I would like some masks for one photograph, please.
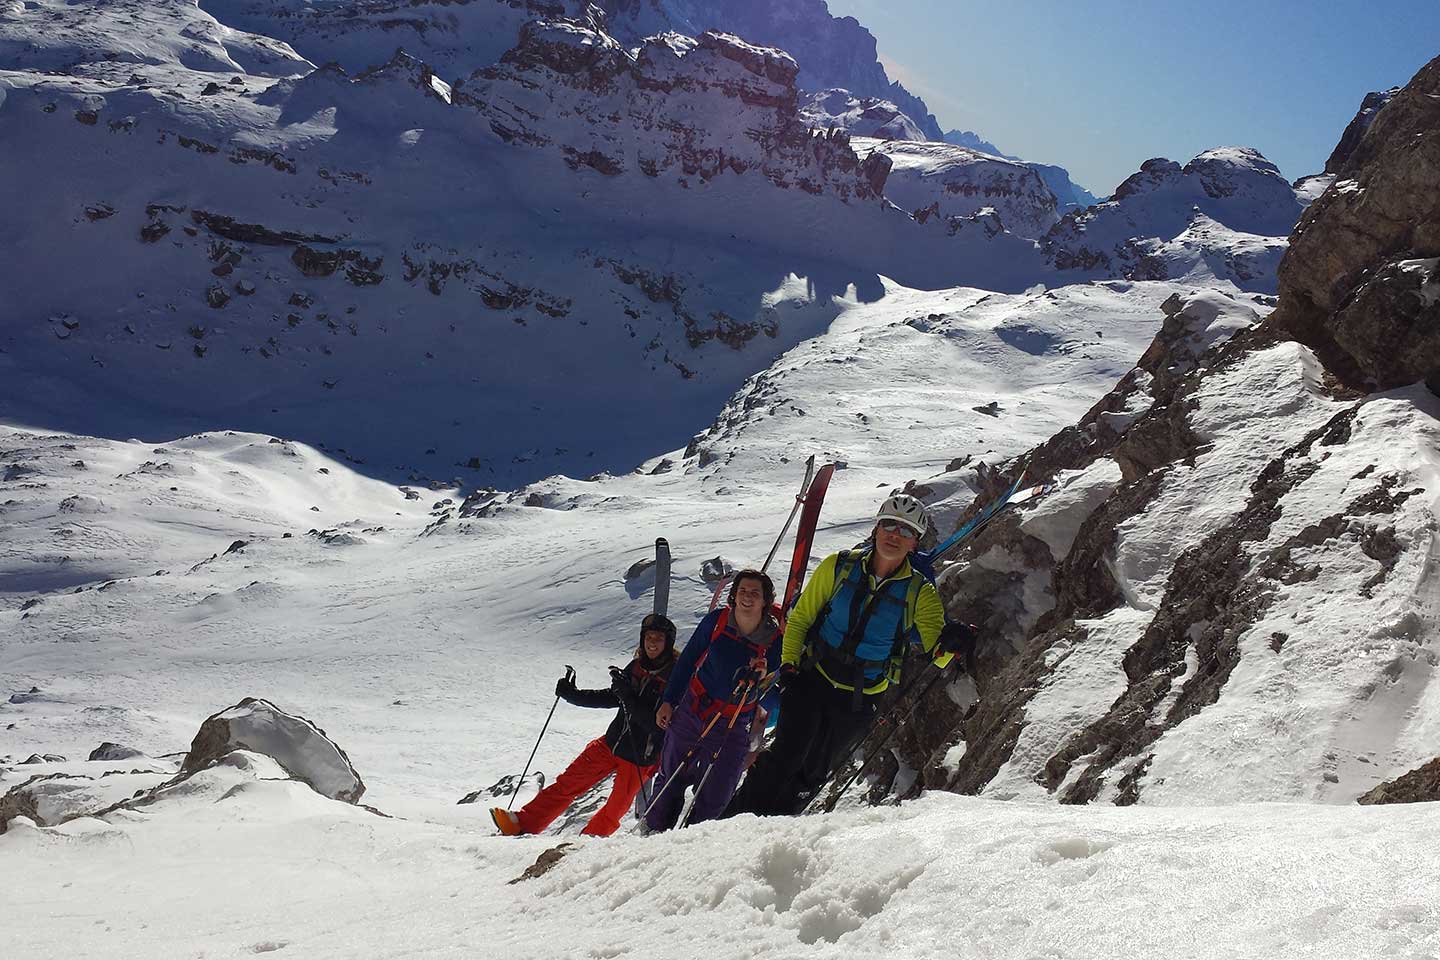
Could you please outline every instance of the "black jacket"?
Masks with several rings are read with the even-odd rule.
[[[640,658],[633,659],[622,671],[618,680],[611,688],[582,690],[571,687],[558,691],[567,702],[577,706],[595,708],[619,708],[605,735],[605,742],[617,758],[644,767],[658,761],[664,733],[655,725],[655,716],[675,661],[674,651],[667,650],[653,670],[645,667]]]

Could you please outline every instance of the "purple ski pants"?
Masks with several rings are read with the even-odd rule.
[[[702,741],[701,735],[710,718],[703,718],[696,712],[694,695],[687,693],[674,713],[665,735],[659,771],[652,783],[652,789],[659,796],[646,815],[646,823],[652,833],[674,828],[683,808],[686,789],[704,779],[704,786],[694,802],[688,823],[693,824],[716,818],[725,809],[741,777],[748,750],[750,729],[754,711],[748,710],[727,730],[728,717],[720,717]]]

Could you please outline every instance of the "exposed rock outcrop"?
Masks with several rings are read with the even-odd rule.
[[[1384,389],[1426,379],[1440,385],[1440,279],[1436,275],[1436,258],[1440,256],[1440,108],[1440,60],[1436,58],[1377,110],[1358,142],[1337,169],[1335,183],[1309,207],[1297,227],[1279,275],[1280,304],[1273,321],[1289,335],[1312,347],[1330,370],[1352,387]]]
[[[823,0],[788,0],[780,5],[770,0],[701,0],[679,4],[650,0],[599,0],[608,15],[609,31],[631,46],[639,43],[647,36],[671,30],[694,36],[712,29],[734,34],[751,43],[775,46],[791,53],[798,65],[797,83],[801,89],[815,92],[839,87],[856,95],[892,102],[918,126],[926,139],[942,140],[942,129],[924,102],[899,83],[891,81],[878,57],[875,37],[853,17],[833,17]]]
[[[322,795],[349,803],[357,803],[366,788],[343,750],[310,721],[285,712],[264,699],[246,698],[238,704],[208,718],[197,733],[181,767],[181,775],[193,774],[237,750],[245,750],[271,757],[296,779],[304,782]]]
[[[1431,186],[1440,181],[1440,63],[1437,59],[1380,111],[1331,188],[1297,227],[1281,271],[1280,305],[1269,318],[1234,297],[1171,298],[1163,331],[1135,369],[1081,421],[1024,457],[1031,479],[1054,478],[1056,492],[990,526],[940,578],[952,615],[982,625],[977,705],[965,711],[952,696],[934,695],[923,730],[950,729],[952,738],[901,736],[902,767],[921,770],[915,785],[893,781],[900,793],[928,785],[998,797],[1049,796],[1064,802],[1353,800],[1377,785],[1373,753],[1385,748],[1394,762],[1422,763],[1423,700],[1435,658],[1433,544],[1440,526],[1440,503],[1432,486],[1440,402],[1421,387],[1395,389],[1435,370],[1432,333],[1440,201]],[[1151,163],[1117,194],[1119,204],[1172,188],[1182,178],[1216,201],[1255,195],[1226,163]],[[1422,790],[1433,763],[1375,796]],[[993,496],[1015,475],[1016,463],[973,484]],[[937,761],[957,738],[966,741],[963,755],[946,765]],[[1395,730],[1391,742],[1373,741],[1380,728]]]
[[[1336,146],[1327,160],[1323,173],[1332,175],[1338,174],[1345,165],[1368,130],[1378,112],[1400,91],[1400,87],[1394,87],[1386,91],[1372,92],[1366,95],[1357,114],[1346,128]]]
[[[1440,801],[1440,758],[1437,758],[1395,779],[1379,785],[1359,798],[1358,803],[1368,805],[1400,803],[1433,802]]]
[[[517,46],[492,67],[480,70],[454,89],[454,103],[483,115],[496,135],[509,142],[550,149],[560,154],[572,169],[587,168],[608,177],[635,170],[649,177],[708,180],[724,173],[762,175],[777,187],[833,196],[843,201],[880,199],[890,164],[883,156],[860,160],[844,133],[816,134],[799,117],[796,61],[783,51],[754,46],[726,33],[706,32],[696,39],[670,34],[649,38],[633,55],[594,24],[567,19],[526,23]]]

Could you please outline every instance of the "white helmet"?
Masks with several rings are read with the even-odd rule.
[[[897,521],[914,530],[918,539],[925,535],[929,522],[925,506],[915,497],[904,493],[891,496],[881,506],[876,516],[877,521],[889,519]]]

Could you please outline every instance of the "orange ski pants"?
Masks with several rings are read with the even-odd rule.
[[[576,798],[613,773],[616,778],[608,800],[593,816],[582,831],[582,835],[609,836],[617,830],[624,815],[629,810],[644,782],[653,775],[658,765],[642,767],[616,757],[601,736],[589,742],[582,752],[558,777],[518,811],[517,815],[522,832],[529,834],[540,833],[568,808]]]

